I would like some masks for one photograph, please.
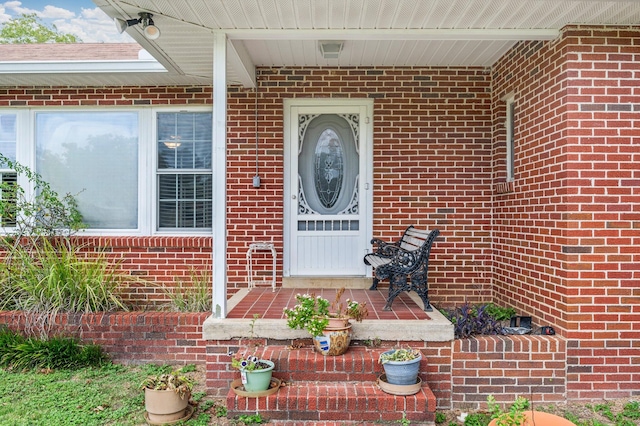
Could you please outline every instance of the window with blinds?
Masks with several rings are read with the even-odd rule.
[[[16,225],[16,217],[15,213],[16,199],[17,174],[8,168],[8,165],[0,162],[0,198],[3,202],[4,208],[0,215],[0,225],[3,227],[12,227]],[[11,161],[16,161],[17,130],[16,128],[17,118],[16,114],[12,113],[0,112],[0,154],[7,159]]]
[[[212,114],[208,112],[162,112],[157,114],[157,230],[186,229],[210,229],[212,225],[212,198],[213,194],[212,177]]]

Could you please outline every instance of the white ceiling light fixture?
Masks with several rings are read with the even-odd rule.
[[[153,14],[146,12],[138,12],[139,19],[131,19],[125,20],[118,18],[114,18],[119,33],[123,33],[128,27],[133,26],[138,24],[142,24],[143,32],[144,35],[147,39],[154,40],[158,39],[160,36],[160,31],[158,27],[156,27],[152,18]]]
[[[344,42],[342,41],[319,41],[318,46],[323,58],[326,59],[338,59],[341,52],[343,48]]]

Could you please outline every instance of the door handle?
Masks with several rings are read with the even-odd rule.
[[[291,198],[295,200],[297,198],[296,195],[292,195]]]

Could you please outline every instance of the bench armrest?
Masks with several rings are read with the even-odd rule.
[[[373,238],[372,240],[371,238],[371,243],[374,247],[374,252],[378,254],[379,254],[388,247],[399,247],[399,243],[397,242],[390,243],[377,238]]]

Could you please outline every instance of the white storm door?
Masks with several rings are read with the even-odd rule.
[[[371,233],[370,213],[372,200],[371,193],[371,117],[372,103],[365,100],[291,100],[285,103],[285,138],[285,276],[366,276],[366,269],[363,260]]]

